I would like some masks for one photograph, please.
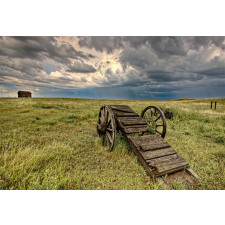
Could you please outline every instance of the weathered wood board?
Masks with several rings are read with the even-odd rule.
[[[158,174],[159,175],[168,174],[166,173],[177,171],[189,167],[189,165],[181,156],[177,154],[173,154],[173,155],[166,156],[162,156],[162,157],[149,160],[146,160],[147,162],[150,166],[155,168]]]
[[[161,157],[164,156],[173,155],[171,154],[176,154],[176,151],[171,147],[163,149],[159,149],[152,151],[140,151],[140,152],[142,156],[145,160],[148,160]]]
[[[123,129],[126,134],[133,134],[137,133],[148,132],[148,128],[144,126],[140,126],[138,127],[128,127]]]
[[[124,105],[113,105],[109,106],[112,110],[115,116],[118,117],[139,117],[139,115],[133,110],[128,106]]]
[[[157,135],[151,135],[141,136],[131,137],[132,141],[134,142],[137,147],[138,148],[143,151],[148,151],[153,150],[167,148],[171,146],[163,139],[163,138],[156,134]]]
[[[126,117],[121,117],[123,118],[118,118],[118,120],[121,125],[121,126],[125,126],[138,125],[146,125],[147,127],[147,124],[145,120],[140,117],[132,117],[134,118]]]
[[[138,117],[140,116],[136,113],[129,113],[118,111],[113,111],[114,115],[118,117]]]

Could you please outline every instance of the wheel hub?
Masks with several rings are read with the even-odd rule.
[[[97,130],[99,134],[105,134],[106,132],[106,127],[101,125],[102,124],[98,124],[97,126]]]

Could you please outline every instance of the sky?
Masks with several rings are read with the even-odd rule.
[[[221,98],[225,97],[225,37],[191,36],[182,37],[180,36],[171,37],[163,36],[123,36],[92,36],[78,37],[66,36],[60,37],[30,36],[20,37],[22,36],[11,37],[2,36],[0,39],[0,97],[17,97],[18,90],[31,91],[34,97],[54,97],[85,98],[151,100],[166,100],[182,98]]]

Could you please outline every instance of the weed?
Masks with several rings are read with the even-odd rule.
[[[75,115],[66,115],[68,116],[63,116],[58,119],[59,122],[69,123],[73,123],[77,121],[78,119],[79,118]]]
[[[49,125],[55,125],[57,123],[55,122],[49,122]]]
[[[218,143],[225,144],[225,137],[223,136],[217,136],[219,137],[215,137],[214,141],[215,139],[215,143]]]
[[[29,113],[31,111],[29,110],[24,110],[19,113]]]

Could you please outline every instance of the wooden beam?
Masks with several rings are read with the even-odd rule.
[[[148,128],[147,127],[143,127],[141,126],[139,127],[131,127],[123,128],[124,132],[127,134],[132,134],[137,133],[148,132]]]
[[[118,118],[123,117],[138,117],[140,116],[136,113],[128,113],[116,111],[117,112],[113,111],[114,114],[117,118],[120,117]]]
[[[193,176],[197,179],[201,179],[200,175],[199,177],[198,174],[194,172],[190,167],[189,169],[188,167],[187,172]]]
[[[174,160],[170,162],[164,163],[154,166],[156,168],[157,174],[158,176],[162,176],[162,175],[177,171],[184,169],[185,169],[190,166],[189,165],[185,160],[176,159],[178,160]]]
[[[186,162],[180,155],[176,154],[171,154],[173,155],[164,156],[157,158],[149,160],[145,160],[148,161],[146,162],[152,165],[156,166],[164,164],[171,164],[172,162],[172,165],[175,161],[179,160],[177,161],[182,161]]]
[[[171,154],[176,154],[176,152],[172,147],[168,147],[170,148],[156,150],[152,151],[141,151],[141,153],[145,160],[157,158],[164,156],[173,155]]]
[[[161,142],[157,143],[142,143],[144,144],[140,146],[140,149],[143,151],[151,151],[160,149],[169,148],[170,146],[168,143],[164,142]]]
[[[121,125],[121,126],[125,126],[138,125],[146,125],[147,127],[147,122],[143,119],[139,117],[127,118],[127,117],[125,118],[118,118],[118,120]]]

